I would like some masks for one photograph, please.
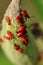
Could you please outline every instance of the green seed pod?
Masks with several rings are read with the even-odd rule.
[[[17,37],[17,31],[19,29],[20,26],[19,22],[17,22],[17,20],[16,20],[16,16],[20,16],[20,13],[19,10],[20,10],[20,2],[21,0],[12,0],[8,8],[6,11],[5,15],[4,15],[3,21],[2,21],[2,31],[1,31],[1,37],[3,39],[3,43],[1,44],[1,46],[7,57],[16,65],[36,65],[38,60],[38,50],[37,47],[33,38],[33,35],[31,34],[30,28],[28,28],[26,24],[23,23],[28,22],[26,21],[22,23],[24,27],[26,27],[25,30],[23,30],[23,36],[19,38]],[[6,31],[9,30],[10,32],[8,32],[8,35]],[[25,43],[27,44],[27,46],[25,46]],[[26,38],[23,37],[23,36],[26,36]],[[8,16],[6,20],[6,16]],[[4,35],[6,39],[4,39]],[[10,25],[8,24],[10,22]],[[21,30],[20,32],[22,32]],[[7,38],[9,38],[7,39]],[[26,32],[25,32],[26,31]],[[19,33],[19,32],[18,32]],[[16,44],[16,45],[15,44]],[[15,46],[14,46],[15,45]],[[22,53],[21,53],[22,52]]]

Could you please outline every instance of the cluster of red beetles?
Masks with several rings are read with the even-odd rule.
[[[18,30],[17,31],[17,37],[21,39],[24,45],[27,46],[27,39],[25,33],[25,26],[23,25],[24,19],[23,21],[23,17],[28,18],[29,18],[28,13],[27,15],[26,11],[22,10],[20,13],[20,15],[16,17],[16,19],[18,22],[19,24],[20,22],[20,26]],[[18,45],[14,45],[15,49],[19,51],[20,50],[20,52],[23,52],[23,49],[22,48],[18,48],[20,47]]]
[[[17,37],[19,37],[21,39],[25,46],[27,46],[27,39],[24,33],[25,31],[25,26],[23,24],[23,17],[28,18],[30,18],[25,10],[21,10],[20,13],[20,15],[18,16],[16,16],[16,20],[17,20],[19,24],[20,22],[20,26],[18,30],[17,31]],[[13,37],[12,33],[8,30],[6,31],[8,32],[6,32],[8,36],[5,35],[4,37],[3,35],[4,39],[12,39]],[[19,46],[15,44],[14,47],[14,48],[20,52],[24,51],[23,50],[22,48],[18,47]],[[6,20],[9,26],[11,23],[11,21],[9,17],[7,16],[6,15]],[[2,27],[1,23],[0,25],[0,29]],[[0,39],[0,42],[2,42],[2,39]]]

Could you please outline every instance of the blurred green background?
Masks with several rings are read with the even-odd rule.
[[[39,22],[43,22],[43,0],[22,0],[21,7],[24,9],[26,9],[30,16],[34,16],[33,19],[34,20],[39,20]],[[5,11],[7,8],[11,0],[0,0],[0,24],[1,22],[2,16],[4,15]],[[13,65],[6,57],[1,48],[0,46],[0,65]]]

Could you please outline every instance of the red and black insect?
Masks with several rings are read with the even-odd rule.
[[[9,17],[7,16],[6,15],[6,20],[9,26],[11,23],[11,21]]]
[[[17,36],[18,38],[23,36],[23,32],[19,32],[18,34],[17,32]]]
[[[25,17],[27,18],[31,18],[30,17],[25,10],[21,10],[20,14]]]
[[[5,35],[2,37],[7,40],[9,40],[9,37]]]
[[[23,21],[23,17],[21,16],[16,16],[16,21],[17,19],[18,23],[22,23]]]
[[[21,39],[24,45],[27,46],[27,40],[26,36],[22,36]]]
[[[17,44],[14,44],[14,49],[20,52],[21,54],[23,51],[22,47],[21,49]]]
[[[8,30],[7,31],[8,36],[11,40],[13,37],[12,33]]]
[[[22,24],[17,31],[18,32],[24,32],[25,30],[25,28]]]
[[[0,28],[2,28],[2,24],[0,22]]]
[[[0,43],[4,42],[3,41],[2,37],[1,39],[0,37]]]

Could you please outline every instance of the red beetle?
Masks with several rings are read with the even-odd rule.
[[[27,41],[26,36],[22,36],[21,39],[25,46],[26,45],[27,47]]]
[[[4,42],[3,41],[0,37],[0,43]]]
[[[25,30],[25,28],[22,24],[17,31],[18,32],[24,32]]]
[[[0,24],[0,28],[2,28],[2,24]]]
[[[21,48],[20,47],[18,51],[21,53],[23,53],[23,49]]]
[[[16,34],[18,35],[17,36],[18,38],[22,36],[23,34],[24,33],[20,32]]]
[[[7,33],[9,37],[9,38],[13,38],[13,37],[12,33],[8,30],[7,29]]]
[[[14,44],[14,46],[15,50],[19,51],[21,54],[23,51],[23,49],[18,46],[19,45]]]
[[[18,45],[14,44],[14,48],[17,50],[19,50],[19,49]]]
[[[30,17],[25,10],[22,10],[21,13],[24,17],[30,18]]]
[[[7,16],[6,15],[6,19],[9,25],[11,24],[11,21],[9,17]]]
[[[3,38],[9,40],[9,36],[8,38],[5,34],[3,37],[5,37]]]
[[[22,16],[16,16],[16,20],[20,23],[24,21],[23,20]]]

